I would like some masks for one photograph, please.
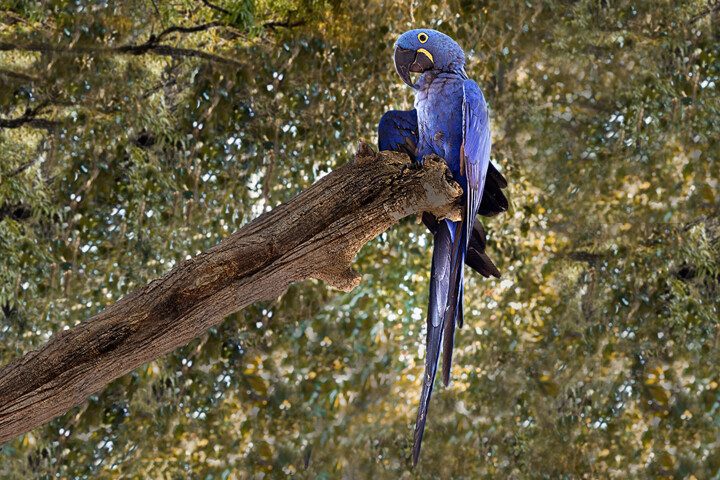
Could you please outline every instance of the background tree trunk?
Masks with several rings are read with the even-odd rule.
[[[291,200],[264,214],[205,252],[180,264],[163,277],[137,289],[93,317],[68,330],[60,332],[44,346],[4,366],[0,371],[0,445],[64,413],[116,378],[183,345],[219,323],[227,316],[255,302],[276,298],[292,283],[311,278],[321,279],[344,291],[350,291],[360,283],[360,276],[350,268],[351,260],[362,246],[407,215],[428,211],[439,217],[459,218],[461,188],[454,183],[444,162],[438,157],[428,157],[421,169],[409,168],[408,156],[389,152],[377,154],[361,141],[354,160],[326,176]]]

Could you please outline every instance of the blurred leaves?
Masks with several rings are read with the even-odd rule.
[[[717,9],[700,0],[682,2],[524,1],[343,2],[315,0],[210,0],[97,2],[92,1],[0,2],[0,119],[31,119],[0,131],[0,357],[3,364],[40,346],[54,333],[82,321],[289,198],[349,158],[358,138],[371,138],[385,109],[411,109],[413,93],[398,80],[391,63],[392,42],[401,32],[419,25],[437,28],[459,40],[468,55],[467,72],[482,86],[490,105],[494,158],[510,182],[511,211],[486,221],[490,254],[504,274],[498,281],[467,275],[465,327],[457,333],[451,386],[435,390],[419,468],[410,470],[409,455],[422,371],[431,239],[409,218],[365,246],[355,260],[365,282],[346,295],[315,281],[294,285],[280,298],[250,307],[188,345],[116,381],[62,417],[5,445],[0,453],[1,477],[165,477],[260,478],[294,476],[313,478],[714,478],[720,474],[718,364],[720,266],[719,183],[720,54]],[[151,40],[167,50],[137,50]]]

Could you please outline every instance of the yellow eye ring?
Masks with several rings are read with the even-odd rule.
[[[424,44],[425,43],[428,41],[428,35],[424,33],[419,33],[417,38],[418,38],[419,42]]]

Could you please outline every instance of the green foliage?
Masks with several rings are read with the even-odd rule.
[[[468,73],[480,83],[490,104],[495,158],[510,182],[511,211],[486,221],[490,253],[504,274],[499,281],[468,275],[465,327],[457,333],[451,387],[435,389],[419,467],[411,470],[409,456],[423,364],[430,239],[411,218],[363,247],[355,262],[365,281],[347,295],[314,281],[294,285],[279,299],[247,308],[188,345],[121,378],[67,414],[5,445],[0,455],[2,478],[178,477],[207,478],[369,478],[715,478],[720,475],[718,350],[720,275],[719,235],[720,38],[717,8],[700,1],[527,1],[339,2],[332,0],[232,0],[167,2],[136,0],[121,2],[0,2],[0,119],[24,119],[20,128],[0,128],[0,360],[3,364],[42,345],[53,333],[83,320],[294,195],[348,159],[358,138],[373,138],[378,119],[387,108],[411,108],[413,93],[398,80],[391,63],[392,42],[401,32],[419,25],[437,28],[456,38],[468,53]],[[215,26],[192,32],[166,32],[171,26],[191,27],[211,23]]]

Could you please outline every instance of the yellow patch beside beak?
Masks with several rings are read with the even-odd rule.
[[[434,63],[434,60],[432,54],[425,49],[423,48],[417,50],[418,53],[422,53],[426,55],[430,60],[430,61]]]

